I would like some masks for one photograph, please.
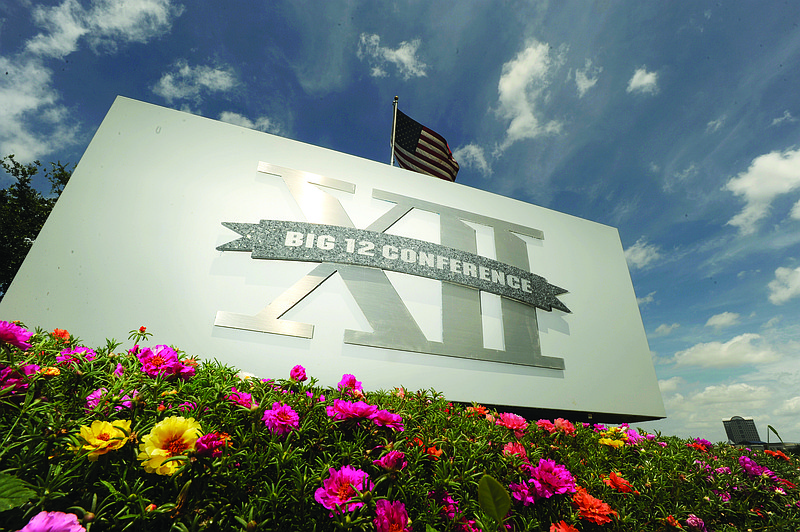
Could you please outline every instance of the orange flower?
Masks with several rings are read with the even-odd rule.
[[[45,367],[40,369],[40,373],[46,376],[56,376],[60,375],[60,369],[55,367]]]
[[[581,486],[577,486],[577,491],[573,496],[573,505],[580,511],[580,518],[587,520],[599,525],[605,524],[611,522],[610,516],[618,517],[618,513],[612,509],[608,504],[592,496]]]
[[[609,486],[618,491],[625,493],[633,493],[639,496],[639,492],[634,490],[629,482],[622,477],[618,475],[612,471],[608,477],[603,476],[602,479],[605,484]]]
[[[70,334],[67,330],[55,328],[53,332],[52,331],[52,336],[53,336],[62,340],[67,341],[70,339]]]
[[[682,525],[678,522],[676,518],[671,515],[669,515],[665,520],[667,524],[673,527],[680,529],[682,529]]]
[[[563,520],[558,523],[552,523],[550,527],[549,532],[579,532],[578,529],[568,524]]]
[[[486,416],[488,413],[488,409],[484,406],[478,405],[476,406],[470,406],[466,408],[467,416],[470,417],[477,415],[482,416]]]
[[[779,450],[772,451],[774,450],[765,449],[767,450],[763,451],[767,454],[776,458],[780,458],[785,460],[790,462],[790,458],[781,451]]]

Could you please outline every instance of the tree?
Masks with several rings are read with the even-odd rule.
[[[0,300],[5,293],[56,202],[72,174],[75,165],[50,162],[51,168],[44,167],[38,160],[28,164],[23,164],[16,161],[14,155],[8,155],[0,161],[1,168],[16,181],[4,189],[0,189]],[[51,185],[51,194],[48,198],[32,187],[32,179],[41,170]]]

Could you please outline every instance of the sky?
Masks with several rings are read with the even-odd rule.
[[[723,420],[735,415],[753,418],[763,440],[771,424],[785,441],[800,442],[800,83],[800,3],[587,1],[397,2],[144,0],[0,0],[0,155],[15,154],[18,161],[77,163],[117,94],[266,132],[388,164],[393,96],[408,115],[446,137],[461,168],[456,182],[618,228],[667,412],[667,419],[640,425],[650,431],[724,442]],[[607,382],[603,386],[638,386],[631,382]],[[7,186],[11,178],[0,175],[0,185]]]

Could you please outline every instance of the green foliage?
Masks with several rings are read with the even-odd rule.
[[[355,398],[351,390],[321,387],[314,381],[242,379],[235,369],[215,361],[199,362],[192,377],[147,375],[138,356],[112,340],[96,350],[96,357],[77,356],[72,362],[57,361],[60,352],[80,346],[80,340],[62,331],[35,331],[27,351],[0,342],[0,529],[17,530],[41,511],[74,513],[87,530],[280,531],[375,530],[381,500],[403,504],[414,531],[545,530],[560,522],[581,531],[671,531],[701,519],[709,530],[797,530],[800,523],[798,472],[800,465],[796,457],[639,433],[626,427],[601,427],[563,422],[505,426],[505,416],[476,405],[452,404],[435,391],[377,390]],[[145,471],[141,455],[149,438],[175,416],[195,419],[203,435],[216,434],[222,443],[217,457],[196,447],[178,448],[170,459],[176,467],[171,476]],[[351,490],[350,508],[328,509],[318,502],[317,491],[346,465],[368,474],[370,484]],[[560,493],[541,494],[525,505],[518,486],[534,486],[531,470],[548,461],[568,471],[576,485]],[[359,400],[401,416],[404,430],[380,425],[365,417],[337,420],[328,412],[338,398],[352,404]],[[282,436],[271,431],[262,418],[277,406],[288,404],[299,417],[297,428]],[[130,432],[117,437],[96,438],[87,431],[104,421],[119,427],[130,421]],[[374,462],[387,458],[392,451],[402,451],[404,465],[387,468]],[[130,334],[133,343],[151,342],[150,333],[143,328]],[[233,388],[258,404],[232,400]],[[87,396],[103,388],[96,405],[87,404]],[[748,471],[741,463],[745,458],[762,469]],[[596,506],[594,518],[586,509],[587,500]],[[186,354],[179,352],[180,361],[191,366]]]
[[[0,189],[0,298],[5,293],[58,198],[72,174],[73,167],[59,163],[51,163],[51,168],[43,167],[39,161],[23,165],[16,160],[12,154],[0,160],[0,166],[16,181],[4,189]],[[32,186],[32,180],[41,170],[51,185],[52,197],[45,197]]]

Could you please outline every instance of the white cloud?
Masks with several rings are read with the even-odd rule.
[[[95,0],[89,9],[84,8],[77,0],[66,0],[57,6],[37,6],[33,11],[34,21],[46,30],[27,42],[26,47],[28,51],[37,55],[61,58],[77,50],[81,38],[85,37],[94,50],[116,51],[118,43],[135,42],[143,43],[170,30],[173,19],[182,13],[184,7],[177,5],[172,5],[171,0]]]
[[[586,58],[584,70],[577,69],[575,75],[575,80],[579,98],[582,98],[589,89],[595,86],[599,78],[598,76],[603,71],[602,67],[592,67],[592,61]]]
[[[0,80],[0,153],[14,153],[21,161],[38,159],[56,150],[74,144],[81,126],[79,122],[61,101],[60,95],[52,86],[52,69],[46,66],[44,60],[52,58],[62,58],[78,50],[83,41],[96,50],[115,51],[119,44],[130,42],[143,42],[169,31],[173,19],[181,14],[183,7],[170,4],[171,0],[95,0],[87,9],[76,0],[64,0],[55,6],[36,5],[31,11],[33,23],[42,30],[26,42],[21,51],[15,55],[0,57],[0,69],[5,73]]]
[[[476,168],[485,176],[492,174],[492,170],[486,158],[483,148],[475,144],[468,144],[457,149],[453,152],[453,156],[461,167],[472,167]]]
[[[708,319],[705,325],[707,327],[712,327],[719,329],[733,325],[739,323],[740,314],[736,313],[728,312],[723,312],[723,313],[715,315]]]
[[[770,291],[769,300],[774,304],[779,305],[785,303],[791,299],[800,296],[800,267],[793,270],[785,267],[778,267],[775,272],[775,279],[767,285]]]
[[[37,159],[43,155],[72,144],[75,140],[80,125],[77,121],[70,118],[67,110],[60,101],[60,96],[51,86],[52,71],[36,59],[21,60],[13,61],[0,56],[0,69],[4,74],[0,80],[0,154],[16,154],[18,161],[29,161]]]
[[[781,357],[767,346],[755,345],[760,343],[761,336],[757,334],[747,333],[735,337],[726,343],[716,342],[700,343],[686,350],[680,351],[674,355],[673,360],[678,366],[690,365],[704,367],[726,367],[747,364],[761,364],[776,361]]]
[[[719,131],[718,130],[724,125],[726,118],[725,114],[723,116],[716,120],[711,121],[707,123],[706,130],[707,133]]]
[[[278,135],[282,135],[282,128],[268,117],[260,117],[253,121],[238,113],[225,111],[220,114],[219,119],[220,121],[248,128]]]
[[[728,181],[723,188],[732,192],[737,196],[742,196],[745,201],[745,206],[741,212],[729,220],[726,224],[738,227],[741,234],[751,234],[755,231],[757,223],[768,214],[772,201],[778,196],[792,192],[800,187],[800,149],[781,152],[775,151],[760,156],[753,160],[748,169]]]
[[[796,396],[784,400],[780,406],[774,413],[777,415],[790,415],[795,416],[800,413],[800,396]]]
[[[658,91],[658,87],[657,83],[658,77],[658,72],[648,72],[645,67],[637,68],[629,82],[627,88],[627,93],[642,93],[653,94]]]
[[[674,323],[672,324],[662,324],[657,327],[654,332],[653,336],[658,337],[666,336],[672,333],[676,329],[680,327],[680,323]]]
[[[656,291],[652,291],[654,292],[651,292],[646,296],[642,298],[637,298],[637,305],[642,306],[650,303],[654,301],[654,297],[656,293]]]
[[[416,56],[421,42],[420,38],[409,41],[404,41],[395,49],[390,48],[380,45],[380,37],[376,34],[361,33],[356,57],[362,59],[367,58],[371,68],[370,75],[374,77],[387,77],[386,67],[389,63],[395,65],[404,80],[416,77],[426,76],[427,65]]]
[[[174,100],[188,100],[199,101],[202,93],[219,92],[225,92],[239,84],[231,68],[202,66],[191,67],[185,60],[179,60],[174,66],[171,72],[164,73],[160,79],[152,89],[154,93],[164,98],[170,103]]]
[[[629,268],[641,269],[646,267],[661,257],[658,247],[647,243],[646,239],[642,236],[635,244],[624,251],[624,255],[628,264]]]
[[[728,385],[714,385],[706,387],[703,391],[692,396],[689,401],[695,405],[719,405],[740,404],[744,403],[748,404],[753,408],[758,408],[763,407],[765,403],[772,396],[769,388],[762,386],[754,386],[744,383],[736,383]]]
[[[560,132],[562,124],[554,120],[541,124],[536,108],[537,102],[545,96],[545,91],[549,84],[553,69],[564,60],[559,56],[554,58],[550,56],[549,44],[533,41],[512,60],[504,64],[498,86],[499,99],[498,115],[503,119],[509,121],[505,140],[496,148],[496,153],[500,153],[517,141]]]
[[[659,380],[658,383],[660,390],[662,394],[675,392],[678,388],[685,381],[680,377],[674,377],[664,380]]]
[[[773,119],[770,126],[776,126],[786,122],[796,122],[798,118],[794,118],[788,110],[785,110],[783,115],[781,117]]]

